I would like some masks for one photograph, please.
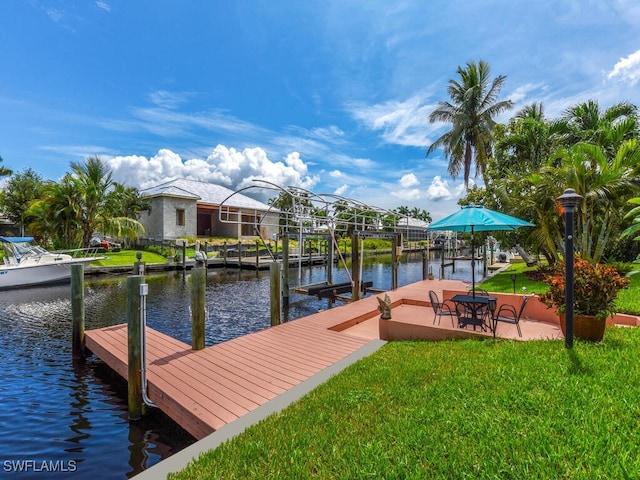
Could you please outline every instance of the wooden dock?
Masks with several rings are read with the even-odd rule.
[[[313,377],[356,353],[372,342],[380,342],[378,301],[374,295],[358,301],[321,311],[312,315],[196,351],[192,350],[191,346],[147,327],[147,390],[150,400],[197,439],[201,439],[292,390]],[[440,337],[459,338],[461,329],[451,329],[446,324],[433,326],[433,312],[428,301],[428,290],[434,289],[442,299],[443,289],[466,290],[464,282],[444,280],[421,281],[387,293],[397,307],[394,311],[394,322],[423,323],[432,330],[442,331]],[[85,346],[125,379],[128,374],[127,325],[122,324],[85,332]],[[482,333],[468,332],[468,336],[482,336]],[[410,318],[403,319],[407,311]]]
[[[325,326],[301,319],[241,337],[194,352],[191,346],[147,327],[147,366],[148,396],[158,407],[198,440],[271,400],[366,345],[370,340],[330,330]],[[123,324],[85,332],[86,347],[123,377],[127,379],[127,326]]]

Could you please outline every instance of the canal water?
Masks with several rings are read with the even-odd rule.
[[[69,284],[0,292],[0,466],[4,478],[75,478],[126,479],[193,443],[194,439],[159,410],[153,410],[140,421],[129,422],[127,414],[127,384],[92,354],[83,364],[73,364],[71,357],[71,305]],[[206,323],[206,346],[269,327],[269,273],[232,269],[212,269],[208,271],[206,297],[208,316]],[[148,276],[147,322],[149,326],[187,343],[191,341],[189,272],[171,272],[166,274]],[[86,329],[92,329],[126,322],[126,277],[102,277],[86,281]],[[373,281],[374,289],[391,289],[391,260],[377,257],[364,262],[362,280]],[[330,307],[328,300],[292,294],[289,307],[284,313],[285,320],[291,321]],[[326,266],[316,266],[290,270],[291,286],[321,282],[326,279]],[[402,286],[422,279],[422,261],[417,257],[401,261],[397,282]],[[448,267],[444,278],[470,281],[470,262],[458,262],[455,275]],[[333,268],[333,282],[337,283],[350,280],[345,269]],[[439,266],[436,260],[432,269],[439,279]],[[482,278],[482,267],[478,264],[476,278]]]

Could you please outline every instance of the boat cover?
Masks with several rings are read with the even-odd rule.
[[[6,237],[0,236],[0,241],[3,242],[13,243],[26,242],[31,242],[35,239],[32,237]]]

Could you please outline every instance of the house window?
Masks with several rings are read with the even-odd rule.
[[[179,226],[184,226],[185,224],[185,210],[183,209],[176,209],[176,225]]]

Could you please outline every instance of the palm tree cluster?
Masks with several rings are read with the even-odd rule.
[[[460,203],[481,203],[527,220],[537,225],[532,231],[507,234],[506,243],[520,243],[544,255],[553,263],[564,254],[564,225],[557,199],[566,188],[572,188],[583,197],[576,214],[575,247],[584,258],[596,263],[606,259],[629,260],[634,258],[638,249],[624,240],[623,231],[629,236],[638,232],[640,227],[629,227],[630,204],[640,204],[640,132],[637,106],[627,102],[618,103],[602,110],[596,100],[589,100],[570,107],[558,118],[548,119],[540,102],[523,107],[506,125],[496,123],[491,117],[511,107],[511,103],[496,101],[505,76],[498,76],[489,87],[488,67],[484,62],[467,64],[466,68],[458,67],[459,81],[450,81],[449,92],[453,102],[440,102],[429,120],[450,122],[452,128],[432,145],[428,153],[441,146],[450,162],[449,171],[454,176],[464,167],[466,185],[471,158],[475,158],[477,173],[484,174],[484,188],[472,187]],[[636,217],[634,225],[640,224],[640,217]],[[636,208],[631,215],[640,213]]]
[[[19,223],[40,241],[56,248],[67,248],[88,247],[91,239],[95,234],[112,236],[119,239],[127,239],[136,238],[145,231],[143,227],[136,219],[141,212],[149,210],[149,203],[140,196],[137,189],[114,182],[111,173],[98,157],[88,157],[84,163],[75,162],[71,163],[71,172],[64,175],[60,181],[44,181],[31,169],[12,175],[0,197],[0,205],[8,217]]]

